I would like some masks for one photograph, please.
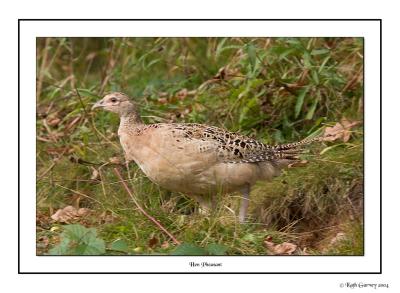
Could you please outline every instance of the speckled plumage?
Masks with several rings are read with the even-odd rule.
[[[239,217],[242,222],[246,215],[250,186],[260,180],[270,180],[275,176],[279,176],[281,168],[297,160],[302,146],[314,140],[305,140],[291,144],[271,146],[237,133],[233,133],[217,127],[191,123],[163,123],[146,125],[142,123],[136,108],[126,95],[119,93],[110,93],[92,107],[102,107],[106,110],[118,113],[121,119],[118,133],[127,160],[133,160],[152,181],[169,190],[181,192],[194,196],[201,203],[205,203],[204,198],[210,198],[218,192],[226,193],[241,190],[244,196]]]

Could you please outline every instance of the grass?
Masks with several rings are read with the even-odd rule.
[[[219,126],[251,136],[267,143],[282,143],[302,139],[324,126],[334,124],[344,117],[354,120],[363,120],[362,90],[363,48],[362,39],[352,38],[37,38],[37,254],[45,254],[60,243],[60,237],[66,226],[50,219],[57,209],[70,205],[91,210],[91,214],[70,221],[97,229],[97,236],[106,242],[106,254],[172,254],[177,247],[139,212],[113,172],[113,168],[119,168],[138,202],[180,241],[203,248],[209,245],[219,245],[227,255],[270,255],[264,244],[265,237],[271,237],[275,243],[292,242],[299,246],[295,254],[302,254],[305,248],[308,254],[358,255],[363,253],[363,139],[362,125],[353,129],[350,141],[336,141],[313,146],[306,165],[286,170],[271,183],[260,182],[253,188],[250,207],[251,221],[243,226],[238,223],[233,211],[238,211],[239,198],[237,194],[221,198],[217,209],[210,215],[198,214],[195,202],[181,194],[169,193],[149,181],[133,162],[128,165],[112,163],[118,161],[123,162],[123,154],[117,138],[118,117],[110,113],[91,113],[90,106],[108,91],[124,91],[135,99],[141,107],[142,117],[147,123],[166,122],[195,122]],[[121,252],[111,248],[122,244],[124,248]]]

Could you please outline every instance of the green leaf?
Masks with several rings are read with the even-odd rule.
[[[307,68],[311,68],[312,66],[311,60],[311,56],[310,56],[309,52],[304,52],[303,54],[303,58],[304,66]]]
[[[147,70],[153,65],[161,61],[161,59],[155,59],[151,61],[146,65],[146,70]]]
[[[253,70],[254,70],[256,62],[256,50],[254,45],[250,43],[246,45],[246,50],[248,55],[249,61]]]
[[[334,145],[324,148],[320,153],[320,155],[322,155],[327,152],[339,146],[347,145],[345,143],[341,143],[339,144]]]
[[[326,64],[330,59],[330,55],[328,55],[323,61],[318,70],[319,75],[323,70]]]
[[[283,59],[287,56],[297,51],[296,50],[295,48],[289,48],[287,49],[286,49],[282,52],[279,54],[279,59]]]
[[[73,224],[65,226],[64,231],[61,236],[71,240],[78,241],[82,239],[88,231],[87,232],[88,229],[81,225],[77,224]]]
[[[329,51],[331,50],[327,49],[323,48],[325,49],[314,49],[311,51],[311,55],[320,55],[325,54],[331,52]]]
[[[304,101],[305,96],[309,89],[309,87],[307,87],[303,89],[297,97],[295,108],[295,118],[299,118],[298,117],[301,111]]]
[[[247,234],[241,239],[246,241],[255,242],[256,240],[256,236],[254,234],[248,233],[250,234]]]
[[[312,70],[311,73],[312,78],[315,84],[318,85],[319,83],[319,78],[318,74],[316,70]]]
[[[127,252],[128,251],[128,247],[127,243],[124,240],[120,239],[116,239],[111,245],[110,249],[117,251]]]
[[[65,226],[64,231],[61,235],[61,241],[59,245],[51,249],[49,252],[54,255],[99,255],[105,253],[105,244],[103,240],[97,237],[97,233],[95,228],[87,228],[81,225],[77,224],[74,224]]]
[[[205,249],[210,255],[225,255],[228,248],[229,247],[227,247],[223,245],[211,243],[206,246]]]
[[[81,255],[100,255],[105,253],[105,244],[103,240],[98,238],[92,238],[85,244],[81,244],[75,249],[74,254]],[[82,250],[77,249],[79,248],[80,246]]]
[[[186,255],[190,256],[203,255],[207,255],[207,251],[204,249],[195,245],[187,243],[184,243],[180,245],[170,254],[173,255]]]
[[[276,143],[281,143],[285,140],[281,130],[277,129],[276,129],[273,134],[273,138]],[[251,233],[250,235],[252,235]]]
[[[319,100],[318,98],[315,98],[312,105],[311,106],[306,115],[306,120],[311,120],[313,118],[316,108],[318,104]]]
[[[215,58],[217,61],[219,57],[224,48],[224,45],[227,40],[227,38],[223,38],[218,44],[215,52]]]
[[[49,254],[52,255],[67,255],[68,253],[70,241],[69,239],[63,239],[57,246],[49,250]]]

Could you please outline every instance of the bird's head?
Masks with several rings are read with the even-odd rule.
[[[97,108],[101,108],[105,110],[119,114],[120,117],[126,116],[136,112],[136,108],[134,104],[129,98],[128,96],[122,93],[118,92],[114,92],[108,94],[101,99],[92,106],[92,110],[93,110]]]

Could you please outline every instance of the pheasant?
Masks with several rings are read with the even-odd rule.
[[[252,138],[216,127],[192,123],[169,123],[143,124],[136,105],[124,93],[115,92],[109,94],[93,105],[92,110],[98,108],[113,112],[119,115],[120,119],[118,134],[127,161],[134,161],[149,179],[167,190],[184,193],[193,198],[203,207],[210,208],[210,204],[217,193],[223,194],[240,191],[242,195],[239,217],[239,222],[244,222],[247,214],[251,186],[260,180],[269,181],[280,174],[281,169],[297,161],[302,151],[301,147],[318,139],[307,139],[294,143],[271,146],[260,142]]]

